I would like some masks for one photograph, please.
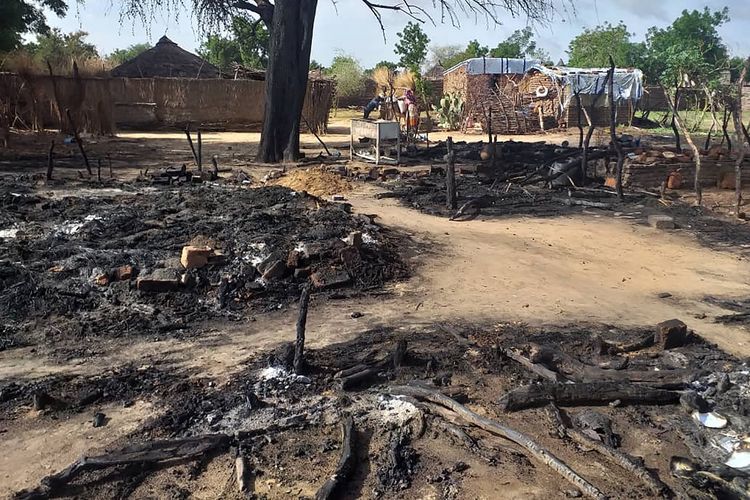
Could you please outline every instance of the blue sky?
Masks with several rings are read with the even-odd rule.
[[[750,56],[750,39],[746,31],[750,26],[750,9],[745,5],[748,0],[729,0],[714,2],[687,0],[574,0],[575,12],[559,10],[552,21],[544,26],[535,26],[537,44],[548,51],[555,62],[561,58],[566,59],[565,51],[570,40],[585,27],[592,27],[608,21],[614,24],[622,20],[640,40],[650,26],[666,26],[685,9],[701,9],[706,6],[712,9],[729,8],[732,21],[721,28],[721,34],[733,55]],[[387,12],[383,15],[387,38],[385,42],[377,23],[366,7],[359,0],[337,0],[335,6],[332,0],[319,0],[312,57],[323,64],[328,64],[337,52],[342,52],[355,56],[364,67],[370,67],[382,60],[397,60],[393,50],[397,32],[401,30],[408,20],[403,14]],[[149,27],[128,19],[120,21],[118,0],[89,0],[81,4],[72,3],[66,18],[49,17],[49,24],[67,32],[82,29],[90,33],[89,40],[97,46],[102,54],[139,42],[148,41],[155,43],[162,35],[166,35],[186,49],[194,51],[204,36],[189,12],[159,12]],[[501,18],[502,25],[488,28],[484,22],[475,23],[471,20],[463,20],[460,29],[449,25],[423,25],[433,45],[465,44],[472,39],[478,39],[483,45],[494,46],[516,29],[526,26],[527,19],[508,17]],[[416,0],[416,4],[431,5],[433,0]]]

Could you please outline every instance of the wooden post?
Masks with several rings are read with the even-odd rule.
[[[102,164],[101,159],[97,159],[97,178],[98,182],[101,182],[101,172]]]
[[[190,147],[196,166],[199,164],[198,156],[195,149],[193,141],[191,136],[189,123],[185,129],[185,131],[186,137]]]
[[[446,141],[447,153],[446,157],[447,161],[446,168],[446,191],[447,199],[446,198],[447,208],[456,209],[457,207],[456,187],[455,180],[455,155],[453,150],[452,137],[449,136]]]
[[[89,176],[93,175],[89,160],[86,154],[81,137],[80,137],[78,129],[74,121],[71,113],[69,108],[66,109],[66,114],[74,133],[74,137],[80,151],[83,157],[87,172]]]
[[[300,299],[299,313],[296,328],[296,337],[294,361],[293,363],[295,373],[300,374],[304,367],[304,349],[306,322],[311,290],[311,284],[307,283],[304,287],[301,294]]]
[[[583,176],[585,176],[588,162],[588,153],[590,142],[596,127],[595,122],[595,114],[596,106],[600,98],[603,94],[609,80],[610,74],[608,71],[604,81],[601,90],[597,92],[592,101],[590,108],[591,114],[588,113],[584,107],[582,111],[587,121],[589,128],[583,142],[583,148],[581,158],[581,172]]]
[[[197,151],[197,163],[198,171],[202,173],[202,134],[200,130],[198,130],[197,133],[197,140],[198,144]]]
[[[616,103],[614,95],[614,83],[615,65],[612,56],[610,56],[609,98],[610,108],[610,134],[612,145],[617,153],[616,176],[616,191],[619,199],[623,199],[622,177],[624,158],[623,148],[617,136],[616,129],[616,122],[617,112]]]
[[[583,148],[584,135],[582,123],[582,104],[579,91],[575,93],[577,109],[577,123],[579,131],[579,143],[578,150]]]
[[[219,174],[217,156],[213,154],[212,158],[213,170],[213,176],[214,178],[218,178],[218,172]]]
[[[46,181],[52,181],[52,176],[54,165],[54,151],[55,143],[52,139],[48,153],[48,161],[46,175]]]
[[[492,122],[492,108],[490,104],[488,115],[488,144],[492,144],[493,131]]]

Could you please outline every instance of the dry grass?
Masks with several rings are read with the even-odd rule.
[[[15,73],[25,77],[32,76],[47,75],[49,72],[45,62],[35,58],[26,51],[21,50],[3,56],[0,60],[0,72],[6,72]],[[80,76],[85,77],[106,77],[113,66],[111,62],[105,59],[97,58],[91,58],[81,60],[76,62]],[[65,64],[53,64],[53,70],[56,76],[73,76],[73,62]]]
[[[398,73],[395,78],[395,87],[402,89],[407,89],[416,90],[416,78],[413,72],[409,70],[405,70],[405,71]]]
[[[379,66],[373,71],[372,78],[376,83],[379,91],[386,93],[391,91],[389,90],[395,86],[395,75],[393,71],[388,68],[383,66]]]

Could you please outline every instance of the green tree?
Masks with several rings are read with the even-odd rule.
[[[379,62],[375,65],[373,69],[380,67],[385,67],[392,71],[396,70],[398,66],[397,64],[389,61],[384,60]]]
[[[22,36],[29,33],[44,34],[49,32],[43,9],[46,8],[59,17],[64,16],[67,10],[66,0],[1,0],[0,5],[0,53],[20,48],[23,42]]]
[[[339,97],[347,97],[357,95],[361,90],[364,84],[364,73],[358,61],[349,55],[340,54],[335,56],[327,73],[335,78],[337,83],[336,92]]]
[[[679,112],[680,88],[685,86],[704,90],[709,100],[716,90],[721,91],[724,86],[721,81],[722,72],[730,69],[731,63],[727,49],[718,33],[718,28],[729,20],[728,8],[713,12],[706,8],[702,11],[685,11],[667,28],[651,28],[647,34],[645,55],[642,64],[647,76],[661,84],[669,101],[672,114],[672,123],[677,149],[681,148],[680,131],[692,150],[695,164],[694,187],[698,206],[702,203],[701,173],[701,162],[699,150],[692,138],[689,130]]]
[[[84,31],[78,31],[65,34],[55,27],[47,34],[39,35],[36,42],[27,45],[26,49],[38,63],[44,64],[48,61],[55,68],[69,68],[73,62],[79,62],[98,57],[98,53],[94,45],[86,41],[88,33]]]
[[[702,11],[695,10],[691,11],[685,10],[670,26],[661,29],[653,27],[647,33],[645,57],[641,61],[643,68],[650,80],[660,82],[669,87],[676,87],[681,82],[693,82],[697,85],[716,85],[721,72],[730,69],[730,60],[727,48],[718,33],[718,28],[730,20],[728,8],[713,12],[706,8]]]
[[[309,69],[310,71],[317,70],[325,70],[326,68],[321,64],[315,60],[314,59],[310,61]]]
[[[152,48],[151,43],[138,43],[140,44],[135,44],[123,49],[116,49],[106,57],[112,64],[119,65],[136,57],[142,53]]]
[[[232,30],[234,37],[239,44],[241,58],[244,66],[257,69],[265,69],[268,64],[268,49],[270,41],[268,29],[261,22],[254,22],[244,17],[236,16],[232,23]]]
[[[197,51],[198,55],[224,72],[228,72],[232,70],[233,63],[242,64],[242,58],[240,46],[236,39],[216,35],[209,35],[201,44]]]
[[[411,69],[416,73],[419,73],[419,67],[425,60],[427,53],[427,47],[429,43],[429,38],[424,32],[419,24],[412,22],[408,22],[402,32],[396,33],[399,40],[396,44],[395,53],[400,56],[399,64],[404,67]]]
[[[232,20],[231,28],[228,36],[210,35],[202,42],[198,50],[199,55],[225,72],[231,71],[233,63],[238,63],[245,67],[257,69],[265,69],[268,62],[268,55],[269,37],[268,30],[260,23],[252,22],[246,18],[238,16]]]
[[[501,42],[489,52],[491,57],[514,58],[535,57],[538,51],[536,43],[533,39],[533,32],[531,28],[527,27],[523,29],[514,31],[507,39]]]
[[[487,56],[489,53],[489,48],[486,46],[481,46],[479,42],[476,39],[469,42],[466,49],[464,54],[466,58],[475,58]]]
[[[631,34],[623,22],[616,25],[606,23],[591,29],[587,28],[570,42],[568,51],[569,57],[569,65],[575,67],[605,67],[609,65],[609,55],[613,57],[615,64],[620,67],[631,67],[636,65],[639,60],[639,55],[643,50],[642,44],[631,42]]]

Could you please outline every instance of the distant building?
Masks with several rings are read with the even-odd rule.
[[[168,78],[192,78],[209,79],[222,77],[221,70],[204,59],[181,48],[164,35],[154,47],[125,62],[111,71],[112,77],[145,78],[161,77]]]

